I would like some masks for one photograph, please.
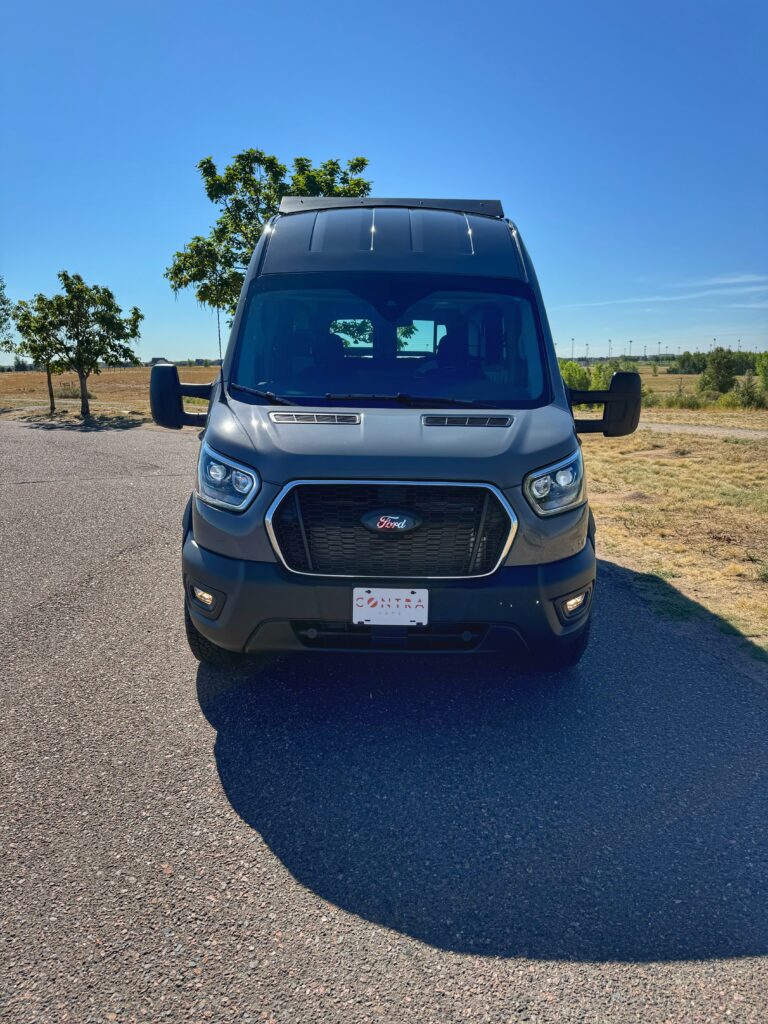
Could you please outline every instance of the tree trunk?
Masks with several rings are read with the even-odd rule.
[[[45,363],[50,410],[50,415],[53,416],[55,412],[55,400],[52,379],[52,375],[50,363]]]
[[[80,387],[81,401],[81,416],[84,418],[90,418],[90,410],[87,385],[87,375],[82,371],[78,370],[78,375]]]

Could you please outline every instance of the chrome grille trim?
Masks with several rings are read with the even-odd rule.
[[[495,573],[506,560],[517,532],[519,521],[512,507],[501,490],[494,485],[486,483],[436,480],[420,481],[397,479],[300,479],[289,482],[280,491],[269,507],[265,517],[265,527],[273,549],[283,567],[293,574],[317,578],[366,579],[450,580],[455,579],[467,580],[486,577]],[[282,554],[273,526],[273,518],[285,498],[298,486],[316,486],[397,485],[435,487],[459,487],[484,489],[492,493],[500,503],[510,522],[510,529],[498,561],[490,571],[476,574],[453,576],[428,576],[333,574],[309,572],[294,569],[288,565]]]

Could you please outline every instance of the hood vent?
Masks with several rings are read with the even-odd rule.
[[[353,425],[361,424],[361,417],[359,413],[324,413],[310,412],[306,413],[282,412],[270,412],[270,418],[276,423],[312,424]]]
[[[513,421],[513,417],[507,416],[448,415],[439,415],[430,414],[422,416],[422,425],[427,426],[460,427],[509,427]]]

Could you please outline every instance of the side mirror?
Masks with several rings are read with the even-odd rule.
[[[190,414],[185,412],[183,406],[183,397],[199,397],[210,401],[212,390],[212,384],[182,384],[179,379],[177,366],[170,364],[157,364],[152,367],[150,381],[150,402],[152,417],[158,425],[171,429],[179,429],[184,425],[204,427],[207,419],[206,414]]]
[[[583,404],[604,404],[603,419],[575,419],[576,431],[582,433],[602,433],[608,437],[625,436],[635,431],[639,422],[641,407],[641,381],[639,373],[622,371],[613,374],[609,391],[580,391],[568,389],[569,399],[571,406]]]

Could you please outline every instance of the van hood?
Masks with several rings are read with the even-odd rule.
[[[503,488],[520,485],[526,473],[570,455],[578,446],[571,412],[553,405],[525,410],[444,409],[319,407],[279,407],[240,402],[230,397],[227,403],[213,401],[205,437],[211,447],[258,470],[264,480],[279,486],[296,479],[404,479],[487,482]],[[509,426],[427,425],[424,417],[510,417]],[[327,420],[316,422],[281,422],[286,413],[316,413]],[[328,423],[328,413],[349,417],[350,412],[357,414],[358,422]]]

